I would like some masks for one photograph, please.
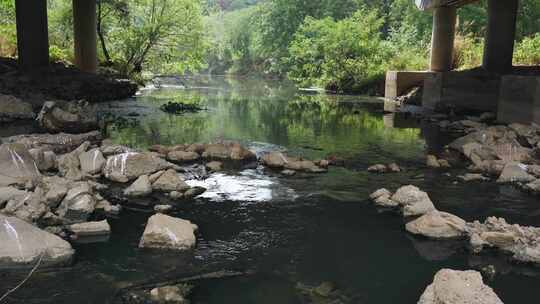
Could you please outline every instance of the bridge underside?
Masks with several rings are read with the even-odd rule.
[[[47,5],[46,0],[15,0],[16,8],[17,34],[17,41],[20,67],[27,70],[48,65],[49,61],[49,49],[47,19]],[[96,9],[96,0],[73,0],[74,47],[75,63],[81,70],[92,73],[96,72],[97,66]]]
[[[386,97],[392,99],[414,86],[424,85],[423,106],[428,109],[433,110],[451,108],[457,108],[467,110],[488,111],[497,113],[500,121],[505,122],[540,123],[540,79],[538,71],[526,70],[512,66],[515,38],[517,16],[519,0],[488,0],[488,25],[486,33],[482,67],[468,71],[453,71],[454,43],[458,7],[475,1],[463,0],[459,1],[443,0],[416,0],[419,9],[430,10],[433,14],[433,26],[430,65],[430,72],[391,72],[387,74]],[[532,114],[539,111],[538,115]]]

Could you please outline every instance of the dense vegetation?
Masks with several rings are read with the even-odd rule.
[[[303,86],[316,86],[338,91],[368,92],[376,90],[387,69],[423,69],[427,67],[431,29],[431,15],[417,10],[413,0],[203,0],[98,0],[98,33],[101,64],[132,76],[139,75],[143,72],[162,73],[227,73],[246,74],[253,73],[284,77],[288,77]],[[462,69],[477,66],[481,63],[487,12],[485,0],[459,9],[458,35],[456,42],[455,68]],[[521,0],[514,63],[533,65],[540,65],[540,0]],[[56,61],[70,62],[72,58],[72,23],[71,0],[49,0],[49,26],[51,58]],[[16,56],[13,0],[0,0],[0,56]]]

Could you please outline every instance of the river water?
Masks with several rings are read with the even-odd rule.
[[[345,167],[332,167],[326,175],[301,174],[287,178],[257,169],[227,172],[213,175],[207,180],[189,182],[207,187],[209,191],[196,200],[178,205],[173,215],[190,220],[199,226],[197,248],[192,252],[184,254],[142,251],[137,246],[148,217],[152,215],[151,207],[126,209],[118,219],[111,219],[112,233],[109,242],[75,245],[77,257],[73,266],[68,269],[39,272],[13,296],[15,303],[112,303],[117,290],[139,282],[156,282],[220,270],[253,271],[249,276],[196,282],[192,303],[272,303],[375,303],[380,304],[415,303],[438,270],[445,268],[466,270],[495,264],[499,274],[487,282],[506,303],[534,303],[540,281],[540,268],[509,263],[507,257],[495,254],[472,255],[463,242],[436,242],[410,236],[404,230],[404,220],[396,213],[379,211],[367,201],[368,194],[383,186],[393,190],[402,185],[413,184],[428,192],[438,209],[453,213],[467,220],[483,220],[488,216],[501,216],[514,223],[540,226],[540,206],[537,199],[524,195],[510,187],[486,183],[456,184],[459,169],[444,172],[427,169],[424,164],[426,153],[440,148],[447,138],[426,125],[417,127],[414,121],[385,117],[379,100],[364,97],[327,95],[297,90],[289,84],[277,81],[214,78],[189,80],[189,90],[173,85],[144,90],[134,99],[102,105],[102,113],[118,116],[108,128],[108,134],[113,141],[137,148],[145,148],[153,144],[171,144],[236,140],[256,151],[286,150],[290,154],[315,159],[331,155],[344,160]],[[321,282],[332,282],[339,291],[331,301],[313,302],[301,296],[296,285],[318,286]],[[177,116],[162,113],[158,106],[171,101],[197,104],[207,109],[198,113]],[[365,171],[371,164],[396,162],[406,169],[403,173],[376,176]],[[0,293],[25,274],[0,273]],[[165,198],[148,198],[148,205],[163,202]]]

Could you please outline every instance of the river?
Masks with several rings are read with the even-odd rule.
[[[118,289],[143,281],[159,281],[220,270],[253,271],[252,275],[235,278],[209,280],[196,283],[191,303],[232,303],[241,304],[312,303],[301,297],[296,286],[300,284],[316,286],[323,282],[332,282],[339,291],[339,297],[328,303],[375,303],[380,304],[415,303],[438,270],[448,268],[463,270],[495,265],[498,272],[494,279],[486,281],[505,303],[530,303],[540,281],[540,269],[508,263],[506,257],[496,254],[472,255],[463,242],[434,242],[406,234],[402,217],[396,213],[378,210],[366,200],[370,193],[382,186],[394,190],[402,185],[415,184],[428,193],[438,209],[456,214],[466,220],[483,220],[488,216],[500,216],[522,225],[539,225],[540,207],[537,200],[509,187],[488,183],[456,183],[459,168],[446,172],[427,169],[425,162],[426,153],[445,144],[445,137],[428,126],[408,121],[399,121],[383,115],[380,100],[368,97],[329,95],[297,89],[285,82],[250,79],[198,78],[188,80],[188,90],[171,81],[157,88],[143,90],[133,99],[101,105],[102,114],[116,117],[108,127],[108,136],[115,142],[137,148],[146,148],[152,145],[237,140],[255,151],[287,150],[289,154],[314,159],[331,155],[344,160],[344,167],[331,167],[328,173],[316,175],[308,174],[286,177],[256,169],[215,174],[206,180],[189,182],[207,187],[209,191],[195,200],[178,205],[173,215],[192,221],[199,226],[197,246],[193,252],[184,254],[142,251],[137,246],[148,217],[152,215],[151,208],[127,208],[117,219],[109,219],[113,234],[108,242],[74,245],[78,255],[73,266],[67,269],[38,272],[13,297],[17,303],[111,303],[119,300],[113,296]],[[158,106],[171,101],[197,104],[206,109],[198,113],[175,115],[163,113]],[[397,174],[377,175],[367,173],[366,168],[372,164],[395,162],[407,170]],[[0,290],[21,278],[22,274],[0,273]],[[148,199],[150,205],[166,198],[153,197]]]

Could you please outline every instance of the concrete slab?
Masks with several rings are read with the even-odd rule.
[[[406,93],[410,89],[416,86],[421,86],[428,75],[432,74],[432,72],[424,71],[388,71],[386,75],[385,92],[385,98],[390,99],[394,99]]]
[[[528,124],[532,122],[540,123],[540,77],[508,75],[502,77],[500,92],[498,102],[498,111],[497,120],[506,123],[521,123]]]

